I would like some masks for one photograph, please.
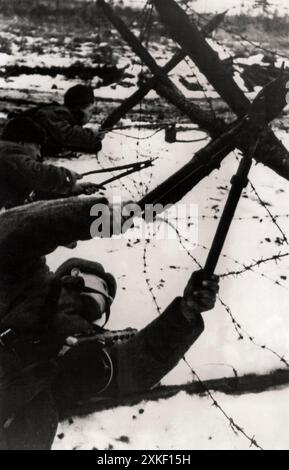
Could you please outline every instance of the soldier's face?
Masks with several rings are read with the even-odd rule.
[[[85,286],[95,290],[96,291],[85,295],[89,295],[98,305],[100,309],[101,314],[105,313],[107,303],[107,299],[109,296],[108,287],[105,281],[99,277],[87,274],[82,274],[83,278],[85,282]]]
[[[85,287],[90,289],[92,292],[84,292],[80,294],[82,298],[84,307],[84,317],[89,321],[101,325],[103,314],[107,311],[108,301],[110,304],[112,300],[109,295],[109,289],[107,283],[101,278],[97,276],[84,273],[80,272],[78,269],[73,269],[71,273],[72,277],[77,277],[81,276],[84,282]]]
[[[88,123],[90,121],[95,110],[95,103],[91,103],[91,104],[87,106],[88,107],[82,109],[83,114],[83,118],[82,123],[84,125]]]

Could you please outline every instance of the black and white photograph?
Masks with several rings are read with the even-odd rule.
[[[137,463],[149,465],[191,465],[196,450],[289,450],[289,212],[286,195],[289,187],[289,6],[287,0],[0,0],[0,450],[94,451],[94,463],[128,468]]]

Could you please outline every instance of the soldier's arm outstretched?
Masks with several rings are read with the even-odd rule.
[[[96,204],[105,211],[106,207],[108,215],[112,207],[106,198],[100,198],[92,197],[90,198],[72,198],[50,201],[36,203],[9,210],[0,215],[1,226],[0,241],[0,268],[9,265],[14,269],[25,260],[31,261],[43,256],[48,255],[60,246],[66,246],[75,242],[91,239],[91,226],[95,218],[91,214],[92,209]]]
[[[206,277],[202,271],[194,272],[186,287],[183,296],[175,299],[168,307],[163,314],[138,333],[135,337],[126,343],[114,346],[111,352],[115,369],[115,379],[112,383],[111,389],[114,394],[120,395],[131,393],[150,388],[158,383],[167,373],[173,369],[188,350],[192,346],[202,333],[204,329],[204,322],[200,313],[213,309],[216,301],[216,295],[219,289],[217,276]]]

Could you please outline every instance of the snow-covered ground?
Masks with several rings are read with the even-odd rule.
[[[214,310],[204,315],[206,326],[205,332],[187,355],[187,360],[203,380],[234,375],[234,368],[238,374],[268,372],[285,366],[280,360],[283,356],[289,360],[289,318],[288,311],[289,287],[289,246],[279,243],[282,237],[249,185],[241,201],[218,267],[218,274],[242,270],[243,266],[280,253],[284,255],[278,263],[268,262],[237,276],[228,276],[221,280],[220,298]],[[79,256],[99,261],[116,276],[119,288],[109,325],[112,329],[130,327],[141,328],[156,317],[157,311],[148,287],[152,287],[159,306],[163,309],[177,296],[181,294],[191,273],[198,267],[188,252],[203,266],[230,187],[230,180],[237,167],[236,155],[232,154],[226,159],[221,168],[203,181],[176,206],[188,209],[192,204],[191,230],[183,235],[187,240],[159,238],[165,224],[160,222],[155,238],[148,243],[143,239],[138,242],[130,232],[130,239],[96,240],[79,244],[75,250],[59,249],[48,258],[52,270],[70,256]],[[235,435],[224,417],[207,397],[190,397],[181,392],[175,398],[102,412],[61,424],[54,445],[54,449],[174,449],[247,449],[251,445],[244,437]],[[106,136],[100,156],[101,165],[110,166],[158,156],[154,168],[114,184],[107,191],[108,197],[121,196],[125,199],[136,200],[187,162],[205,142],[167,144],[164,138],[164,130],[152,136],[152,130],[142,128],[125,131],[111,132]],[[216,393],[214,397],[231,418],[265,449],[289,449],[289,421],[287,399],[288,389],[234,397]],[[264,166],[256,164],[251,171],[250,179],[274,216],[278,216],[278,223],[288,237],[289,231],[289,214],[287,198],[288,183]],[[11,53],[0,53],[0,68],[12,62],[35,66],[40,64],[69,66],[75,58],[75,51],[59,49],[52,41],[41,53],[22,52],[13,37]],[[0,88],[44,92],[51,91],[57,100],[69,86],[79,80],[68,81],[61,76],[47,77],[33,75],[0,79]],[[181,76],[193,83],[204,83],[207,96],[217,96],[194,67],[184,61],[169,76],[188,98],[203,98],[203,91],[189,91],[180,81]],[[134,76],[127,87],[122,84],[96,89],[96,97],[124,99],[135,90],[141,66],[137,61],[127,71]],[[164,380],[163,384],[181,384],[194,380],[185,362],[181,362]],[[79,172],[89,171],[99,166],[95,158],[83,156],[78,160],[56,162]],[[238,3],[232,1],[201,1],[194,2],[194,7],[218,11]],[[169,44],[154,45],[151,51],[160,65],[167,61],[172,52]],[[190,127],[185,131],[178,133],[178,139],[191,140],[206,137],[199,131]],[[120,66],[130,62],[131,52],[124,53],[116,50],[114,54]],[[230,51],[214,43],[214,47],[224,60],[230,55]],[[92,46],[87,43],[76,60],[84,60],[85,54],[92,54]],[[227,308],[241,327],[242,341],[236,332]],[[289,149],[289,134],[277,130],[278,136]],[[247,63],[261,63],[263,56],[259,54],[248,59]],[[237,69],[235,79],[244,90],[244,84]],[[147,263],[146,273],[143,261],[145,252]]]
[[[68,42],[70,48],[63,53],[63,47],[44,47],[41,53],[29,53],[29,40],[27,43],[25,52],[17,46],[13,47],[10,54],[0,51],[0,71],[5,71],[6,67],[17,65],[17,66],[40,67],[68,67],[76,62],[88,66],[92,66],[94,47],[90,42],[82,46],[80,55],[75,60],[75,48],[72,47],[73,39]],[[103,99],[125,99],[138,89],[138,78],[145,68],[128,47],[121,47],[113,51],[113,59],[120,69],[125,67],[128,77],[113,85],[101,87],[102,80],[98,77],[94,77],[90,83],[95,89],[95,97]],[[0,77],[0,89],[24,90],[47,92],[53,92],[55,100],[60,99],[64,92],[71,86],[81,80],[77,79],[68,79],[61,75],[51,76],[34,73],[27,75]],[[215,98],[219,96],[193,63],[189,60],[184,60],[168,75],[186,98],[193,99]],[[164,40],[161,44],[150,43],[150,52],[160,66],[164,66],[173,55],[175,48],[173,41]],[[255,55],[234,59],[235,71],[234,78],[243,91],[247,92],[241,75],[242,69],[239,64],[251,65],[256,64],[266,65],[263,53],[256,53]],[[209,38],[209,43],[222,60],[229,59],[232,55],[229,49]],[[276,67],[280,67],[285,60],[285,66],[289,67],[289,60],[282,58],[276,58]],[[158,96],[155,91],[151,91],[147,96],[148,99],[154,99]],[[257,86],[255,92],[249,96],[253,99],[259,89]],[[11,41],[15,41],[16,37],[11,34]],[[1,35],[7,39],[6,32]]]
[[[54,449],[91,448],[105,449],[112,445],[116,449],[180,449],[215,448],[238,449],[250,447],[245,439],[236,437],[223,416],[213,407],[207,397],[189,397],[182,393],[176,397],[156,403],[146,403],[130,408],[125,407],[92,415],[87,418],[76,419],[73,425],[62,423],[57,434],[65,438],[55,440]],[[48,259],[52,268],[68,257],[77,255],[100,261],[117,277],[119,288],[109,326],[113,328],[132,327],[141,328],[154,319],[157,313],[145,279],[149,278],[159,305],[163,308],[176,296],[181,294],[191,272],[198,268],[177,240],[152,240],[147,247],[148,272],[144,274],[143,257],[145,240],[135,244],[126,240],[95,240],[82,244],[72,253],[61,248]],[[242,327],[260,346],[265,345],[289,359],[289,321],[288,310],[289,288],[289,258],[285,257],[279,263],[269,262],[249,272],[221,280],[220,296]],[[240,375],[251,372],[262,373],[281,368],[283,364],[275,355],[253,344],[246,336],[240,341],[226,309],[218,302],[215,311],[205,314],[206,331],[186,356],[202,379],[233,375],[233,367]],[[249,186],[240,204],[224,250],[224,254],[218,266],[218,273],[239,270],[245,264],[281,253],[289,253],[288,245],[279,243],[280,235]],[[118,183],[107,192],[110,196],[122,194],[123,198],[138,199],[146,182],[152,188],[190,159],[197,148],[196,144],[166,144],[161,133],[147,140],[138,141],[112,134],[105,138],[101,164],[132,162],[140,154],[146,157],[159,156],[151,176],[150,169],[135,178],[135,182],[127,178],[124,188]],[[287,390],[233,398],[217,393],[215,397],[230,416],[265,448],[288,448],[289,439]],[[236,158],[233,154],[226,159],[220,171],[216,171],[185,197],[181,204],[197,205],[199,218],[190,220],[197,224],[198,242],[202,247],[184,241],[184,246],[203,265],[208,251],[202,246],[209,247],[218,223],[213,217],[220,214],[227,195],[231,176],[236,169]],[[288,236],[289,230],[287,198],[288,183],[261,164],[253,167],[250,177],[260,196],[268,205],[273,215],[280,215],[278,222]],[[179,384],[193,380],[186,363],[182,363],[164,379],[164,384]],[[88,170],[96,166],[95,160],[84,158],[68,165],[78,171]],[[199,131],[182,132],[178,137],[185,139],[201,137]],[[278,134],[289,148],[288,134]],[[142,131],[141,137],[149,136],[152,131]],[[122,436],[128,436],[128,443],[118,439]],[[194,240],[195,231],[190,234]]]
[[[249,446],[247,440],[234,434],[227,423],[211,405],[207,398],[193,397],[181,393],[170,400],[163,400],[156,403],[144,403],[135,408],[125,407],[115,410],[111,410],[84,418],[75,420],[73,424],[64,423],[59,428],[59,436],[54,445],[54,450],[87,450],[96,449],[103,450],[107,449],[122,450],[248,450]],[[281,450],[288,449],[288,424],[289,416],[287,403],[288,397],[288,389],[264,393],[260,395],[247,395],[240,397],[226,397],[220,394],[215,394],[215,398],[221,402],[229,413],[248,431],[256,434],[256,438],[267,450]]]

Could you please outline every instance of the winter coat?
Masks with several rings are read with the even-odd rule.
[[[55,250],[58,246],[70,244],[74,241],[90,239],[91,207],[97,203],[108,204],[105,199],[89,198],[83,199],[71,198],[66,200],[38,203],[8,211],[0,215],[1,230],[0,235],[0,331],[11,327],[19,338],[23,338],[24,346],[20,342],[18,358],[11,360],[6,369],[4,358],[7,351],[0,349],[0,399],[4,416],[0,417],[0,424],[9,418],[9,413],[22,408],[33,415],[35,420],[39,415],[43,428],[43,420],[55,415],[54,398],[59,412],[81,400],[93,398],[97,395],[105,368],[101,369],[102,365],[100,346],[92,344],[87,348],[76,347],[76,357],[58,357],[58,353],[64,343],[65,338],[78,332],[84,332],[92,326],[81,316],[81,304],[76,296],[60,288],[55,298],[51,293],[55,287],[55,276],[48,268],[43,257]],[[112,367],[112,377],[104,393],[108,397],[122,396],[126,394],[150,388],[161,380],[179,361],[203,331],[204,325],[200,314],[190,323],[183,315],[181,309],[181,298],[176,298],[163,314],[142,330],[129,341],[106,348]],[[52,425],[48,423],[43,432],[47,439],[40,440],[39,448],[51,445],[57,425],[57,418]],[[30,431],[23,432],[23,428],[29,420],[27,416],[18,422],[22,432],[17,431],[17,419],[13,431],[23,439],[27,439]],[[41,340],[25,348],[25,341],[36,337]],[[16,392],[22,387],[26,390],[22,395]],[[18,446],[26,447],[23,441]],[[16,391],[12,385],[18,383]],[[47,309],[47,299],[51,305]],[[45,397],[40,400],[41,393]]]
[[[46,130],[47,138],[47,142],[43,152],[44,155],[49,156],[54,156],[68,150],[76,152],[97,153],[101,150],[102,146],[101,141],[95,132],[89,128],[85,128],[80,125],[76,115],[68,108],[60,105],[55,104],[45,106],[36,110],[30,116]]]
[[[10,208],[24,204],[26,200],[33,191],[41,191],[49,193],[64,194],[69,193],[74,183],[72,175],[70,171],[64,168],[41,163],[31,158],[22,146],[15,143],[4,141],[0,141],[0,208]]]

